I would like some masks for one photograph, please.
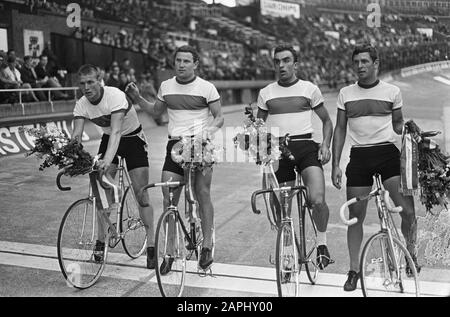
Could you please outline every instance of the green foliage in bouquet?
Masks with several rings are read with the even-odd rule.
[[[21,128],[21,131],[35,137],[35,146],[25,154],[28,157],[34,154],[40,159],[44,159],[39,168],[42,172],[46,168],[53,166],[57,166],[60,169],[65,169],[65,175],[72,176],[82,175],[90,172],[92,169],[94,159],[88,152],[84,150],[82,144],[76,140],[69,138],[66,133],[61,131],[54,125],[49,124],[39,128]]]
[[[444,206],[447,210],[447,198],[450,192],[450,163],[449,156],[444,155],[438,145],[432,140],[428,138],[439,133],[434,131],[428,132],[422,132],[420,128],[411,120],[405,123],[405,126],[408,132],[412,134],[413,138],[417,141],[418,145],[419,155],[418,167],[419,175],[419,182],[421,190],[421,203],[425,206],[427,211],[431,212],[433,206]]]

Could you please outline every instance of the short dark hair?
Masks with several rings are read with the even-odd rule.
[[[86,65],[82,65],[77,72],[78,76],[92,74],[92,73],[96,74],[97,78],[100,74],[100,72],[98,67],[91,64],[84,64]]]
[[[31,59],[32,59],[32,56],[28,55],[24,56],[24,62],[26,62]]]
[[[41,55],[40,55],[39,59],[43,59],[41,58],[46,57],[48,58],[48,56],[44,54],[43,54]]]
[[[290,51],[292,54],[294,59],[294,63],[297,62],[298,62],[298,54],[296,50],[291,45],[287,44],[283,44],[275,47],[274,51],[274,55],[280,52],[285,51]]]
[[[174,56],[174,60],[175,59],[178,53],[190,53],[192,54],[194,63],[199,61],[199,55],[195,48],[191,46],[187,45],[184,45],[176,49]]]
[[[352,62],[354,58],[354,57],[359,54],[362,53],[369,53],[370,56],[373,62],[374,62],[377,60],[379,60],[379,55],[377,50],[375,47],[368,43],[364,43],[366,44],[362,44],[355,47],[353,52],[352,55]]]

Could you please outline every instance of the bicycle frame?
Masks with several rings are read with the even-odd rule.
[[[198,208],[198,203],[195,199],[193,195],[192,188],[192,176],[196,171],[192,168],[186,168],[185,171],[185,177],[186,183],[182,182],[173,182],[169,181],[162,183],[157,183],[149,184],[140,189],[141,194],[149,188],[158,187],[169,187],[169,205],[166,210],[170,210],[174,212],[176,221],[180,220],[179,222],[181,225],[182,230],[189,244],[187,248],[190,250],[194,250],[197,245],[195,230],[196,225],[199,219],[197,212]],[[186,205],[185,216],[190,224],[190,231],[189,233],[183,221],[181,221],[181,216],[177,205],[174,204],[174,191],[181,186],[185,186],[185,207]],[[149,205],[143,205],[144,207]]]
[[[260,210],[256,209],[256,196],[260,194],[271,194],[280,193],[280,210],[274,210],[273,204],[269,205],[272,212],[272,216],[275,221],[271,219],[267,205],[266,195],[264,198],[266,209],[267,217],[272,228],[278,229],[279,231],[283,224],[288,223],[290,224],[292,232],[295,232],[294,227],[294,222],[292,221],[290,205],[294,196],[298,197],[297,205],[299,212],[299,231],[302,236],[304,216],[302,212],[304,203],[307,203],[308,192],[307,187],[301,185],[300,175],[295,168],[296,178],[293,188],[292,186],[280,187],[280,186],[275,175],[272,161],[263,167],[269,172],[263,174],[263,187],[270,183],[278,187],[272,187],[257,191],[252,194],[252,208],[254,213],[261,214]],[[306,255],[305,250],[298,245],[298,241],[293,236],[293,243],[295,243],[300,255],[300,263],[306,263],[310,255],[311,254]],[[274,198],[274,199],[278,199],[274,194]],[[273,264],[273,260],[269,262]],[[279,222],[276,221],[279,217]]]
[[[120,232],[119,226],[114,224],[104,210],[98,210],[97,208],[95,195],[93,193],[92,187],[89,181],[88,190],[88,199],[92,201],[93,205],[93,217],[97,219],[104,219],[108,227],[109,232],[112,234],[112,238],[115,239],[114,243],[109,246],[113,248],[116,246],[124,236],[126,234],[124,232]],[[118,172],[118,185],[122,192],[122,196],[126,188],[124,181],[124,178],[129,185],[130,189],[135,200],[138,201],[132,185],[131,179],[128,172],[126,165],[125,159],[119,156],[118,157],[119,163],[116,172]],[[118,203],[119,204],[116,209],[116,224],[118,224],[120,220],[120,212],[122,205],[122,197],[121,198]],[[80,238],[84,235],[86,219],[88,210],[85,209],[83,220],[82,231],[81,229]],[[66,191],[71,189],[70,187],[64,188],[60,185],[59,180],[63,173],[62,171],[58,177],[57,181],[59,189]],[[94,240],[95,232],[96,232],[95,227],[96,221],[92,221],[93,228],[91,240]]]
[[[395,251],[393,239],[393,234],[400,241],[400,237],[391,213],[396,213],[402,211],[401,207],[392,207],[389,201],[389,192],[384,189],[380,174],[376,174],[373,176],[375,187],[367,196],[360,198],[361,197],[356,197],[343,204],[340,211],[340,215],[343,222],[348,225],[352,225],[356,223],[358,219],[354,218],[348,220],[345,218],[344,211],[346,207],[359,201],[369,200],[373,197],[375,197],[379,220],[380,220],[380,231],[377,233],[385,233],[388,237],[388,255],[393,259],[392,263],[396,272],[399,273],[399,266],[397,256],[395,255]],[[384,252],[385,246],[382,246]],[[386,259],[382,260],[386,262]]]

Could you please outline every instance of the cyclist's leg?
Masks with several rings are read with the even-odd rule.
[[[214,208],[211,200],[210,191],[213,171],[210,168],[204,176],[201,171],[196,171],[195,176],[195,180],[194,189],[196,198],[199,204],[199,216],[200,216],[203,234],[203,247],[212,249],[213,244],[214,222]]]
[[[367,195],[372,189],[374,168],[371,160],[372,150],[355,148],[351,148],[350,161],[346,169],[346,175],[347,179],[346,183],[347,201],[355,197],[362,197]],[[348,227],[347,234],[347,240],[350,259],[350,271],[359,272],[359,254],[363,237],[363,223],[365,218],[368,201],[364,200],[349,206],[349,217],[352,218],[356,217],[359,221],[355,224]]]
[[[139,206],[139,212],[142,219],[144,223],[147,235],[147,247],[151,247],[154,246],[154,211],[152,206],[149,200],[149,195],[146,190],[141,197],[137,196],[138,201],[142,203],[148,203],[148,207]],[[149,180],[149,167],[139,167],[133,169],[129,171],[129,173],[134,191],[136,195],[139,195],[139,190],[144,186],[148,184]]]
[[[305,185],[308,189],[309,196],[308,199],[312,207],[313,211],[313,218],[319,232],[326,233],[327,227],[329,216],[329,210],[327,205],[325,201],[325,183],[323,171],[320,167],[314,166],[310,166],[302,171],[302,178]]]
[[[179,181],[183,181],[185,176],[174,172],[163,170],[161,178],[161,182],[166,182],[170,180],[174,182]],[[169,198],[169,189],[165,187],[162,188],[163,196],[163,204],[164,212],[169,206],[170,201]],[[173,202],[175,206],[177,206],[180,198],[182,187],[174,192]],[[174,227],[175,223],[168,225],[168,237],[173,237]],[[172,238],[168,242],[168,248],[170,254],[175,252],[172,250],[174,242]]]
[[[304,183],[308,189],[308,200],[312,208],[314,224],[316,225],[317,231],[317,263],[320,269],[325,269],[330,263],[335,263],[331,258],[327,245],[326,235],[329,218],[329,209],[325,199],[325,183],[323,169],[317,166],[309,166],[302,171],[302,176]]]
[[[415,214],[415,208],[414,203],[413,196],[405,196],[399,192],[400,180],[400,176],[394,176],[384,181],[384,186],[389,192],[390,196],[394,202],[395,206],[401,206],[403,209],[400,215],[402,220],[401,225],[401,230],[403,235],[405,239],[407,248],[414,260],[416,260],[416,250],[417,226],[417,222]]]
[[[122,138],[117,154],[125,159],[134,192],[137,198],[140,203],[148,203],[149,207],[141,207],[139,203],[139,213],[142,220],[143,220],[147,236],[147,247],[154,247],[154,212],[149,200],[149,195],[147,191],[139,198],[139,190],[144,186],[148,184],[149,180],[148,146],[147,141],[143,135],[135,135],[137,136]]]
[[[360,201],[350,206],[349,207],[349,218],[357,218],[358,222],[353,225],[348,227],[347,236],[347,240],[350,259],[350,271],[358,272],[359,268],[359,254],[363,237],[363,223],[365,218],[368,201],[364,200],[365,201]],[[347,201],[355,197],[359,197],[366,196],[370,191],[372,187],[359,187],[347,186]]]

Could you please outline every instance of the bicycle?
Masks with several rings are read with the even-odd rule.
[[[156,230],[155,245],[156,266],[155,270],[159,289],[163,297],[181,297],[183,293],[186,277],[188,262],[195,255],[197,262],[197,271],[204,270],[199,267],[200,254],[203,240],[203,236],[197,211],[198,209],[198,203],[193,196],[191,185],[193,177],[195,173],[195,169],[191,167],[185,169],[185,179],[187,182],[176,181],[176,182],[169,181],[162,183],[155,183],[149,184],[140,189],[141,193],[150,188],[161,187],[169,188],[169,205],[159,218]],[[174,192],[184,186],[185,188],[185,214],[189,226],[186,226],[178,208],[174,203]]]
[[[360,274],[362,292],[365,297],[372,296],[385,296],[385,292],[402,294],[420,296],[418,276],[415,263],[405,245],[403,244],[393,218],[392,214],[401,212],[403,207],[395,207],[390,203],[388,191],[384,189],[380,174],[373,175],[375,187],[366,197],[356,197],[351,199],[342,205],[340,209],[340,216],[342,221],[348,226],[355,224],[358,220],[356,217],[349,220],[345,217],[345,208],[359,201],[368,200],[375,197],[379,220],[380,220],[380,231],[370,237],[365,244],[360,257]]]
[[[133,189],[125,160],[119,156],[118,173],[118,186],[122,194],[119,200],[119,205],[116,209],[116,222],[112,223],[105,211],[97,208],[97,201],[90,182],[87,197],[76,201],[68,208],[63,217],[59,228],[57,244],[58,261],[62,273],[68,284],[79,289],[86,289],[95,284],[100,277],[105,267],[109,248],[115,248],[121,240],[125,253],[133,259],[137,258],[145,251],[147,240],[146,230],[143,222],[140,218],[138,200]],[[105,220],[108,228],[105,240],[105,247],[103,256],[96,259],[94,248],[99,236],[97,224],[99,215]],[[62,191],[69,191],[72,187],[62,187],[61,178],[66,171],[61,171],[56,178],[57,187]],[[107,189],[108,185],[104,184],[100,175],[99,179],[102,187]],[[102,173],[93,168],[92,173]]]
[[[299,173],[295,169],[296,177],[295,186],[280,187],[275,174],[272,160],[264,166],[263,181],[263,189],[256,191],[252,194],[251,201],[252,209],[255,214],[259,214],[262,212],[256,208],[256,197],[263,194],[266,207],[267,216],[272,228],[276,228],[277,232],[275,263],[277,287],[279,297],[286,297],[299,296],[300,275],[301,267],[303,264],[309,280],[312,285],[316,283],[319,271],[319,266],[316,259],[313,254],[317,247],[317,229],[312,216],[312,208],[308,201],[308,191],[307,187],[301,185]],[[294,219],[297,215],[292,215],[290,205],[294,196],[297,198],[298,219]],[[267,198],[270,202],[271,215],[267,205]],[[284,139],[282,143],[287,146],[288,139]],[[276,197],[277,192],[280,196],[280,200]],[[295,225],[296,221],[298,221],[298,230]]]

